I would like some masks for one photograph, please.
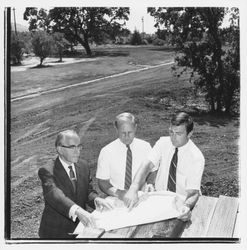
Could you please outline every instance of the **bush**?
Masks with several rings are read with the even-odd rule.
[[[157,38],[153,40],[153,45],[158,46],[164,46],[166,42],[164,40]]]
[[[136,30],[135,30],[131,38],[130,43],[132,45],[138,45],[142,44],[142,39],[140,33]]]
[[[25,47],[25,46],[24,42],[17,37],[14,32],[12,32],[11,37],[11,44],[10,48],[11,54],[11,60],[13,64],[21,64]]]

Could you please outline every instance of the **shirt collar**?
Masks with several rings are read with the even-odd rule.
[[[187,143],[181,147],[178,147],[178,152],[183,152],[184,151],[189,147],[190,147],[191,142],[190,138]],[[175,146],[174,149],[175,151]]]
[[[123,143],[122,142],[119,138],[117,139],[119,144],[120,145],[125,148],[126,148],[127,151],[127,145]],[[130,145],[129,143],[130,148],[132,149],[133,146],[135,141],[135,137]]]
[[[74,163],[69,164],[67,163],[63,160],[62,160],[60,156],[59,155],[59,159],[61,163],[66,170],[67,171],[69,166],[72,166],[73,170],[74,168]]]

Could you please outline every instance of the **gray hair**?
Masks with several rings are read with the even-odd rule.
[[[115,127],[118,129],[120,124],[125,122],[129,122],[135,125],[137,124],[137,120],[133,114],[127,112],[123,112],[125,113],[122,113],[117,116],[116,117],[114,123]]]
[[[60,146],[62,141],[63,141],[66,136],[76,136],[80,137],[79,136],[76,131],[72,130],[67,130],[63,131],[59,132],[59,133],[56,138],[55,143],[55,147],[56,147]]]

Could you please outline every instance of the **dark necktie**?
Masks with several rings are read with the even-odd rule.
[[[76,181],[75,174],[72,168],[72,166],[69,166],[69,173],[70,179],[72,183],[75,194],[76,192]]]
[[[130,148],[128,144],[127,146],[127,150],[126,163],[125,180],[125,184],[124,189],[127,190],[128,190],[131,184],[132,180],[132,153]]]
[[[167,190],[174,192],[176,192],[176,170],[178,158],[177,154],[178,150],[178,148],[176,148],[170,164],[169,174],[168,181]]]

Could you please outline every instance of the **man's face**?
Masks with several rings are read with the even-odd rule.
[[[183,124],[178,126],[170,125],[169,132],[170,138],[172,143],[174,147],[180,147],[186,144],[191,136],[192,134],[192,130],[188,135],[187,133],[185,125],[184,126]]]
[[[74,135],[67,135],[63,140],[61,143],[61,145],[57,147],[58,151],[59,154],[62,159],[63,160],[69,164],[73,163],[77,163],[79,159],[80,153],[80,139],[78,136]],[[77,146],[73,148],[72,146]],[[72,148],[67,148],[70,147]]]
[[[131,144],[135,136],[136,130],[136,125],[130,122],[122,122],[124,123],[120,123],[119,126],[117,130],[118,137],[121,141],[123,143],[126,145],[127,145]]]

